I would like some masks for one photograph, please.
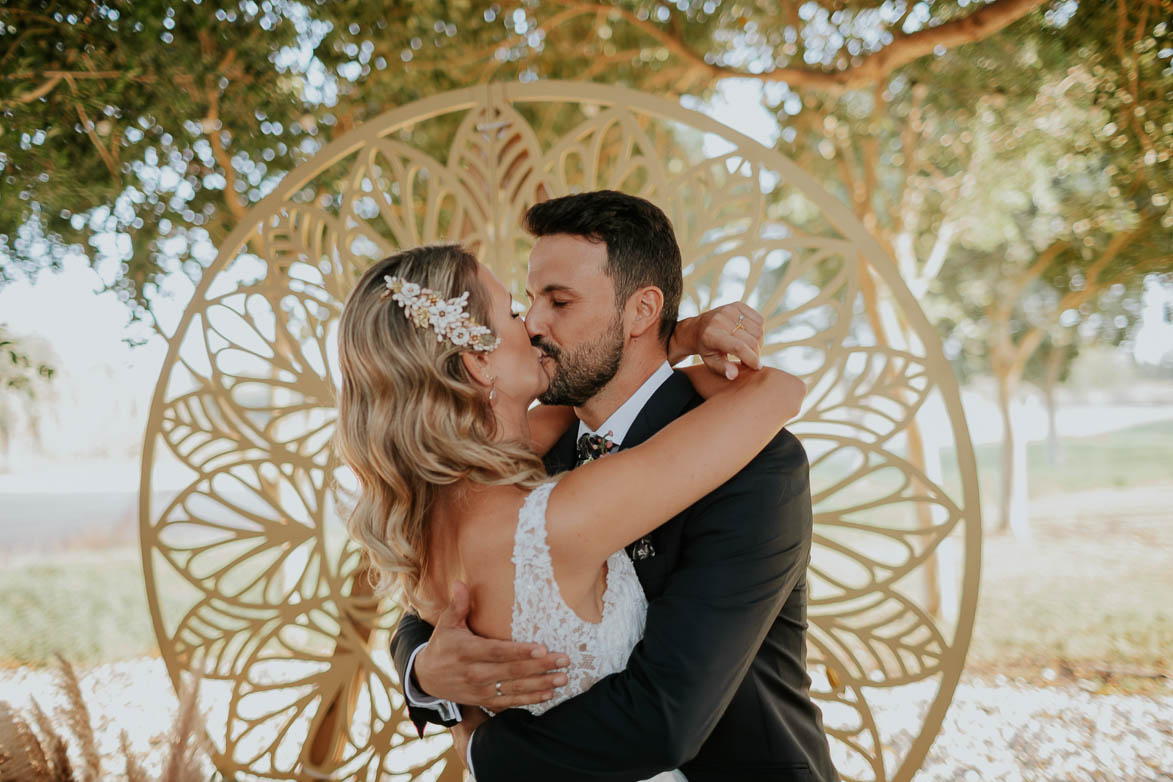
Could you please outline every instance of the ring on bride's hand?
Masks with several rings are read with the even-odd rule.
[[[739,315],[737,322],[735,326],[731,332],[735,334],[739,329],[743,329],[744,327],[743,323],[744,319],[744,315]]]
[[[501,681],[497,681],[495,684],[496,695],[499,697],[503,696],[504,694],[502,690],[502,685]]]

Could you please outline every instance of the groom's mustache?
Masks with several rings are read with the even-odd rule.
[[[546,355],[551,358],[556,362],[560,361],[562,351],[557,346],[541,337],[540,335],[535,335],[531,340],[531,345],[537,347]]]

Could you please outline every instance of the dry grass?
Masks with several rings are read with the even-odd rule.
[[[0,702],[0,782],[100,782],[103,778],[102,760],[96,744],[89,710],[82,693],[76,672],[67,660],[59,658],[59,687],[65,696],[66,706],[56,721],[44,712],[34,699],[31,708],[31,717],[20,713],[7,703]],[[189,687],[181,696],[180,707],[169,738],[167,756],[159,782],[202,782],[204,776],[199,759],[203,751],[201,721],[198,711],[197,687]],[[131,749],[129,739],[123,732],[121,742],[128,782],[149,782],[141,760]],[[67,725],[68,733],[57,730],[56,724]],[[76,768],[72,758],[81,759]]]

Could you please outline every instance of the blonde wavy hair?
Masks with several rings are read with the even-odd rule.
[[[335,444],[338,455],[357,475],[362,491],[347,523],[349,533],[363,548],[373,565],[376,589],[417,610],[434,602],[422,599],[419,588],[429,569],[428,511],[441,488],[466,479],[479,484],[535,486],[546,474],[541,461],[526,444],[501,440],[493,410],[483,389],[471,377],[459,355],[466,349],[438,339],[431,328],[419,328],[409,321],[403,308],[384,295],[386,274],[422,285],[449,299],[469,291],[466,311],[475,322],[494,328],[488,316],[488,295],[478,278],[476,257],[458,245],[433,245],[403,251],[374,264],[363,275],[345,302],[340,321],[339,344],[341,383]]]

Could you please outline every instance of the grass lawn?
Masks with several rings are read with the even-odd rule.
[[[1162,420],[1149,425],[1133,427],[1090,437],[1060,439],[1060,458],[1054,465],[1048,462],[1045,442],[1029,442],[1027,450],[1029,492],[1031,497],[1042,497],[1065,492],[1103,488],[1125,488],[1173,484],[1173,420]],[[1001,444],[985,444],[975,448],[986,526],[994,524],[1000,483]],[[942,461],[946,485],[956,485],[956,467],[950,455]]]
[[[93,550],[64,550],[51,555],[17,556],[0,566],[0,641],[0,665],[47,665],[58,651],[75,664],[84,665],[158,653],[151,624],[138,547],[123,547]]]
[[[1013,673],[1035,678],[1048,668],[1059,676],[1096,680],[1129,689],[1169,688],[1173,671],[1173,579],[1170,554],[1173,549],[1173,487],[1124,490],[1093,489],[1031,500],[1035,541],[1026,544],[1007,536],[988,537],[984,545],[982,583],[976,626],[968,662],[971,669]]]
[[[1043,442],[1028,445],[1033,542],[1025,543],[1008,536],[987,535],[984,543],[982,580],[977,621],[968,661],[970,669],[1011,672],[1034,678],[1047,668],[1059,676],[1097,680],[1127,689],[1173,688],[1173,606],[1167,598],[1173,594],[1173,421],[1164,421],[1090,437],[1062,440],[1059,463],[1049,464]],[[976,448],[987,529],[995,523],[1000,451],[998,445]]]
[[[1098,677],[1124,689],[1170,687],[1173,662],[1173,563],[1173,482],[1168,478],[1173,459],[1173,421],[1063,442],[1062,463],[1048,465],[1042,443],[1030,444],[1032,512],[1036,540],[1026,544],[1006,536],[987,536],[984,547],[982,589],[969,666],[980,672],[1005,672],[1037,679],[1049,668],[1060,677]],[[149,617],[138,547],[122,547],[13,557],[0,566],[0,666],[47,665],[57,650],[81,665],[158,653]],[[994,522],[998,448],[978,448],[987,524]]]

